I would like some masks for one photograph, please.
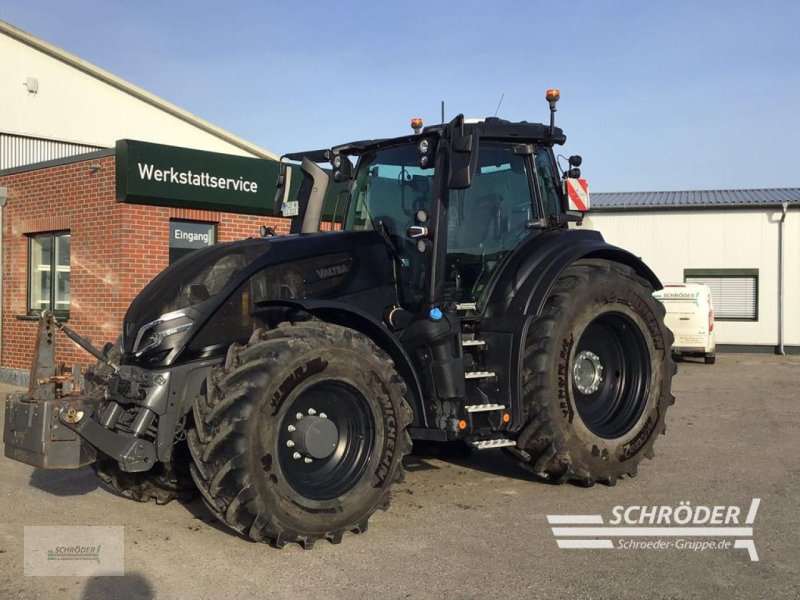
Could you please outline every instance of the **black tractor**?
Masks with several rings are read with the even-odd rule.
[[[634,476],[643,457],[652,457],[655,438],[665,431],[665,412],[672,403],[672,335],[664,324],[664,310],[651,294],[662,286],[653,272],[634,255],[604,242],[600,233],[576,227],[583,215],[570,210],[570,195],[584,189],[575,155],[562,174],[552,148],[567,139],[553,123],[557,91],[549,91],[550,124],[455,118],[449,123],[426,127],[413,121],[414,133],[400,138],[360,141],[325,150],[287,155],[282,160],[275,208],[292,220],[292,234],[248,239],[198,250],[170,266],[143,289],[126,313],[120,341],[99,351],[47,313],[43,318],[30,392],[7,399],[5,455],[43,468],[72,468],[91,463],[105,482],[127,498],[165,502],[199,493],[218,520],[248,537],[280,546],[293,541],[309,548],[318,538],[339,542],[346,531],[363,532],[373,511],[388,508],[391,486],[403,480],[403,460],[414,440],[456,443],[477,450],[504,448],[544,482],[614,485],[620,477]],[[81,391],[66,393],[52,355],[52,334],[59,327],[100,359]],[[319,232],[328,187],[342,186],[341,215],[329,215],[332,231]]]

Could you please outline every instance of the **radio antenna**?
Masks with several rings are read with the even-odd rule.
[[[499,111],[501,105],[504,98],[504,93],[502,93],[498,104],[495,112],[493,116],[496,117]]]

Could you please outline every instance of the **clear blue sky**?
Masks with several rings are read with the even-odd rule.
[[[626,191],[800,186],[800,33],[800,1],[632,1],[354,2],[342,0],[332,2],[68,1],[4,0],[0,7],[1,18],[276,153],[323,147],[356,139],[406,134],[410,117],[420,115],[429,123],[439,121],[440,101],[444,99],[448,118],[460,112],[473,117],[492,116],[502,93],[506,94],[498,115],[510,120],[547,120],[544,89],[558,86],[562,94],[557,120],[569,137],[563,153],[584,155],[584,172],[594,191]]]

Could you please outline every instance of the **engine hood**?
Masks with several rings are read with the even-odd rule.
[[[167,364],[177,356],[182,348],[199,337],[202,345],[227,345],[253,329],[252,313],[262,304],[272,301],[342,297],[359,291],[393,284],[392,264],[384,242],[374,230],[353,232],[331,232],[252,239],[220,244],[196,251],[169,266],[151,281],[132,302],[124,318],[122,345],[125,362],[154,366]],[[210,321],[217,321],[216,327],[205,327]]]

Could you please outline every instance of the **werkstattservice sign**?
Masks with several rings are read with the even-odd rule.
[[[237,156],[131,140],[121,140],[116,143],[115,163],[116,173],[116,199],[123,202],[261,215],[271,215],[278,170],[277,161]]]

